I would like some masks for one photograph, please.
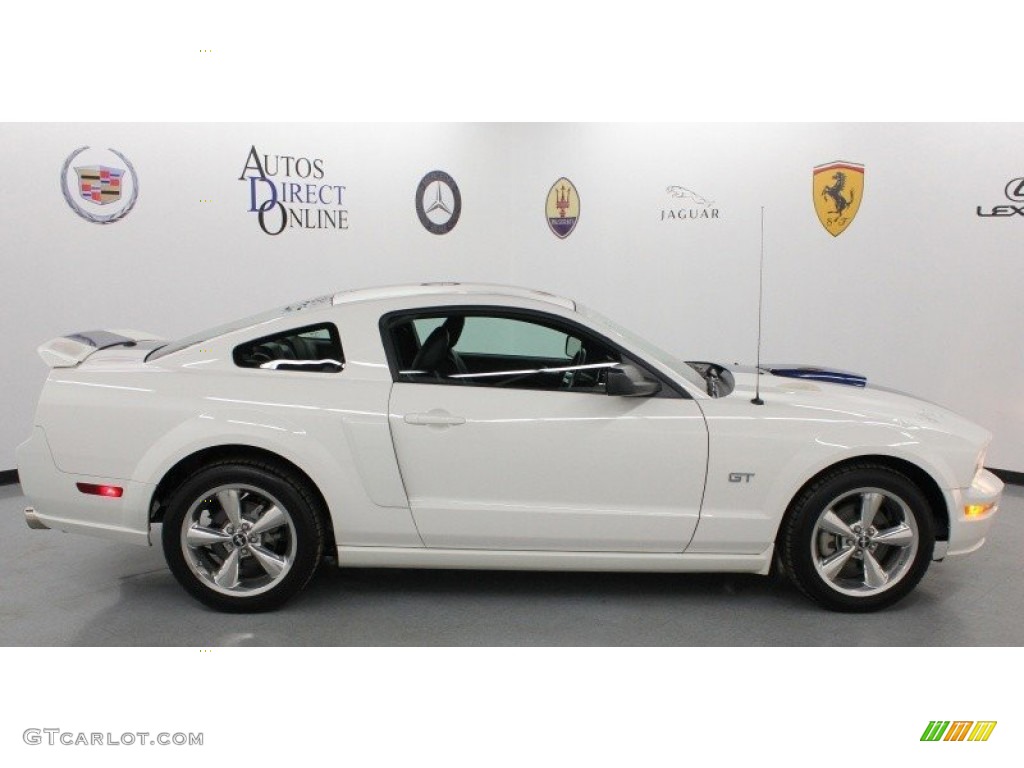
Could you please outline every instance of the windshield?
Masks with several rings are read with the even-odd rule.
[[[596,311],[578,303],[576,309],[581,315],[602,325],[619,337],[629,347],[666,365],[696,387],[702,392],[706,392],[706,382],[692,366]]]
[[[152,361],[220,336],[277,319],[288,313],[316,307],[331,303],[333,296],[325,295],[274,309],[207,329],[157,348],[146,357],[146,361]]]

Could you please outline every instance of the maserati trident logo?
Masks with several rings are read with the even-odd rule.
[[[864,166],[860,164],[838,161],[814,167],[812,175],[812,191],[815,210],[819,220],[825,229],[834,237],[842,233],[852,222],[858,211],[863,196],[864,180]]]
[[[548,193],[545,205],[545,212],[548,225],[554,235],[560,239],[565,239],[575,230],[580,214],[580,201],[578,193],[574,185],[569,179],[562,177],[553,184]]]
[[[436,170],[424,175],[417,188],[415,204],[418,217],[422,225],[430,232],[437,235],[447,234],[457,225],[461,212],[461,193],[454,179],[448,173]]]
[[[134,206],[138,195],[138,180],[132,163],[119,151],[112,149],[100,150],[84,146],[75,150],[65,159],[61,172],[61,190],[66,202],[77,215],[92,223],[105,224],[116,222],[128,214]]]
[[[1012,203],[1017,203],[1017,205],[997,205],[986,211],[979,205],[976,209],[976,216],[985,218],[1000,217],[1024,216],[1024,180],[1023,176],[1009,180],[1004,189],[1004,196]]]

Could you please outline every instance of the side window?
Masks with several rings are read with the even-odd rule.
[[[335,324],[323,323],[282,332],[246,342],[236,347],[233,352],[234,361],[239,367],[278,370],[337,373],[344,368],[344,358],[339,335]]]
[[[517,319],[497,317],[467,317],[463,332],[453,348],[460,354],[501,355],[515,357],[532,357],[567,364],[573,356],[567,350],[567,342],[570,336],[569,332]]]
[[[396,352],[400,381],[527,389],[603,392],[606,370],[621,362],[621,356],[605,343],[554,319],[536,319],[475,311],[419,316],[394,322],[389,327],[392,349]]]
[[[445,321],[445,317],[427,317],[425,318],[419,318],[413,321],[411,325],[415,330],[415,334],[419,344],[423,343],[435,329]]]

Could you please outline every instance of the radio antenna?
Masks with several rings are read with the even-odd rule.
[[[764,402],[761,398],[759,389],[761,376],[760,356],[761,352],[763,304],[763,282],[764,260],[764,206],[761,206],[760,254],[759,277],[758,310],[758,324],[756,358],[756,363],[755,396],[751,401],[752,404],[763,406]]]

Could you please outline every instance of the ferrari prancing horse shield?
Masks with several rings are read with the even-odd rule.
[[[863,196],[864,180],[864,166],[859,164],[837,161],[815,167],[813,171],[812,191],[814,204],[817,215],[824,228],[834,237],[842,233],[856,216]]]

